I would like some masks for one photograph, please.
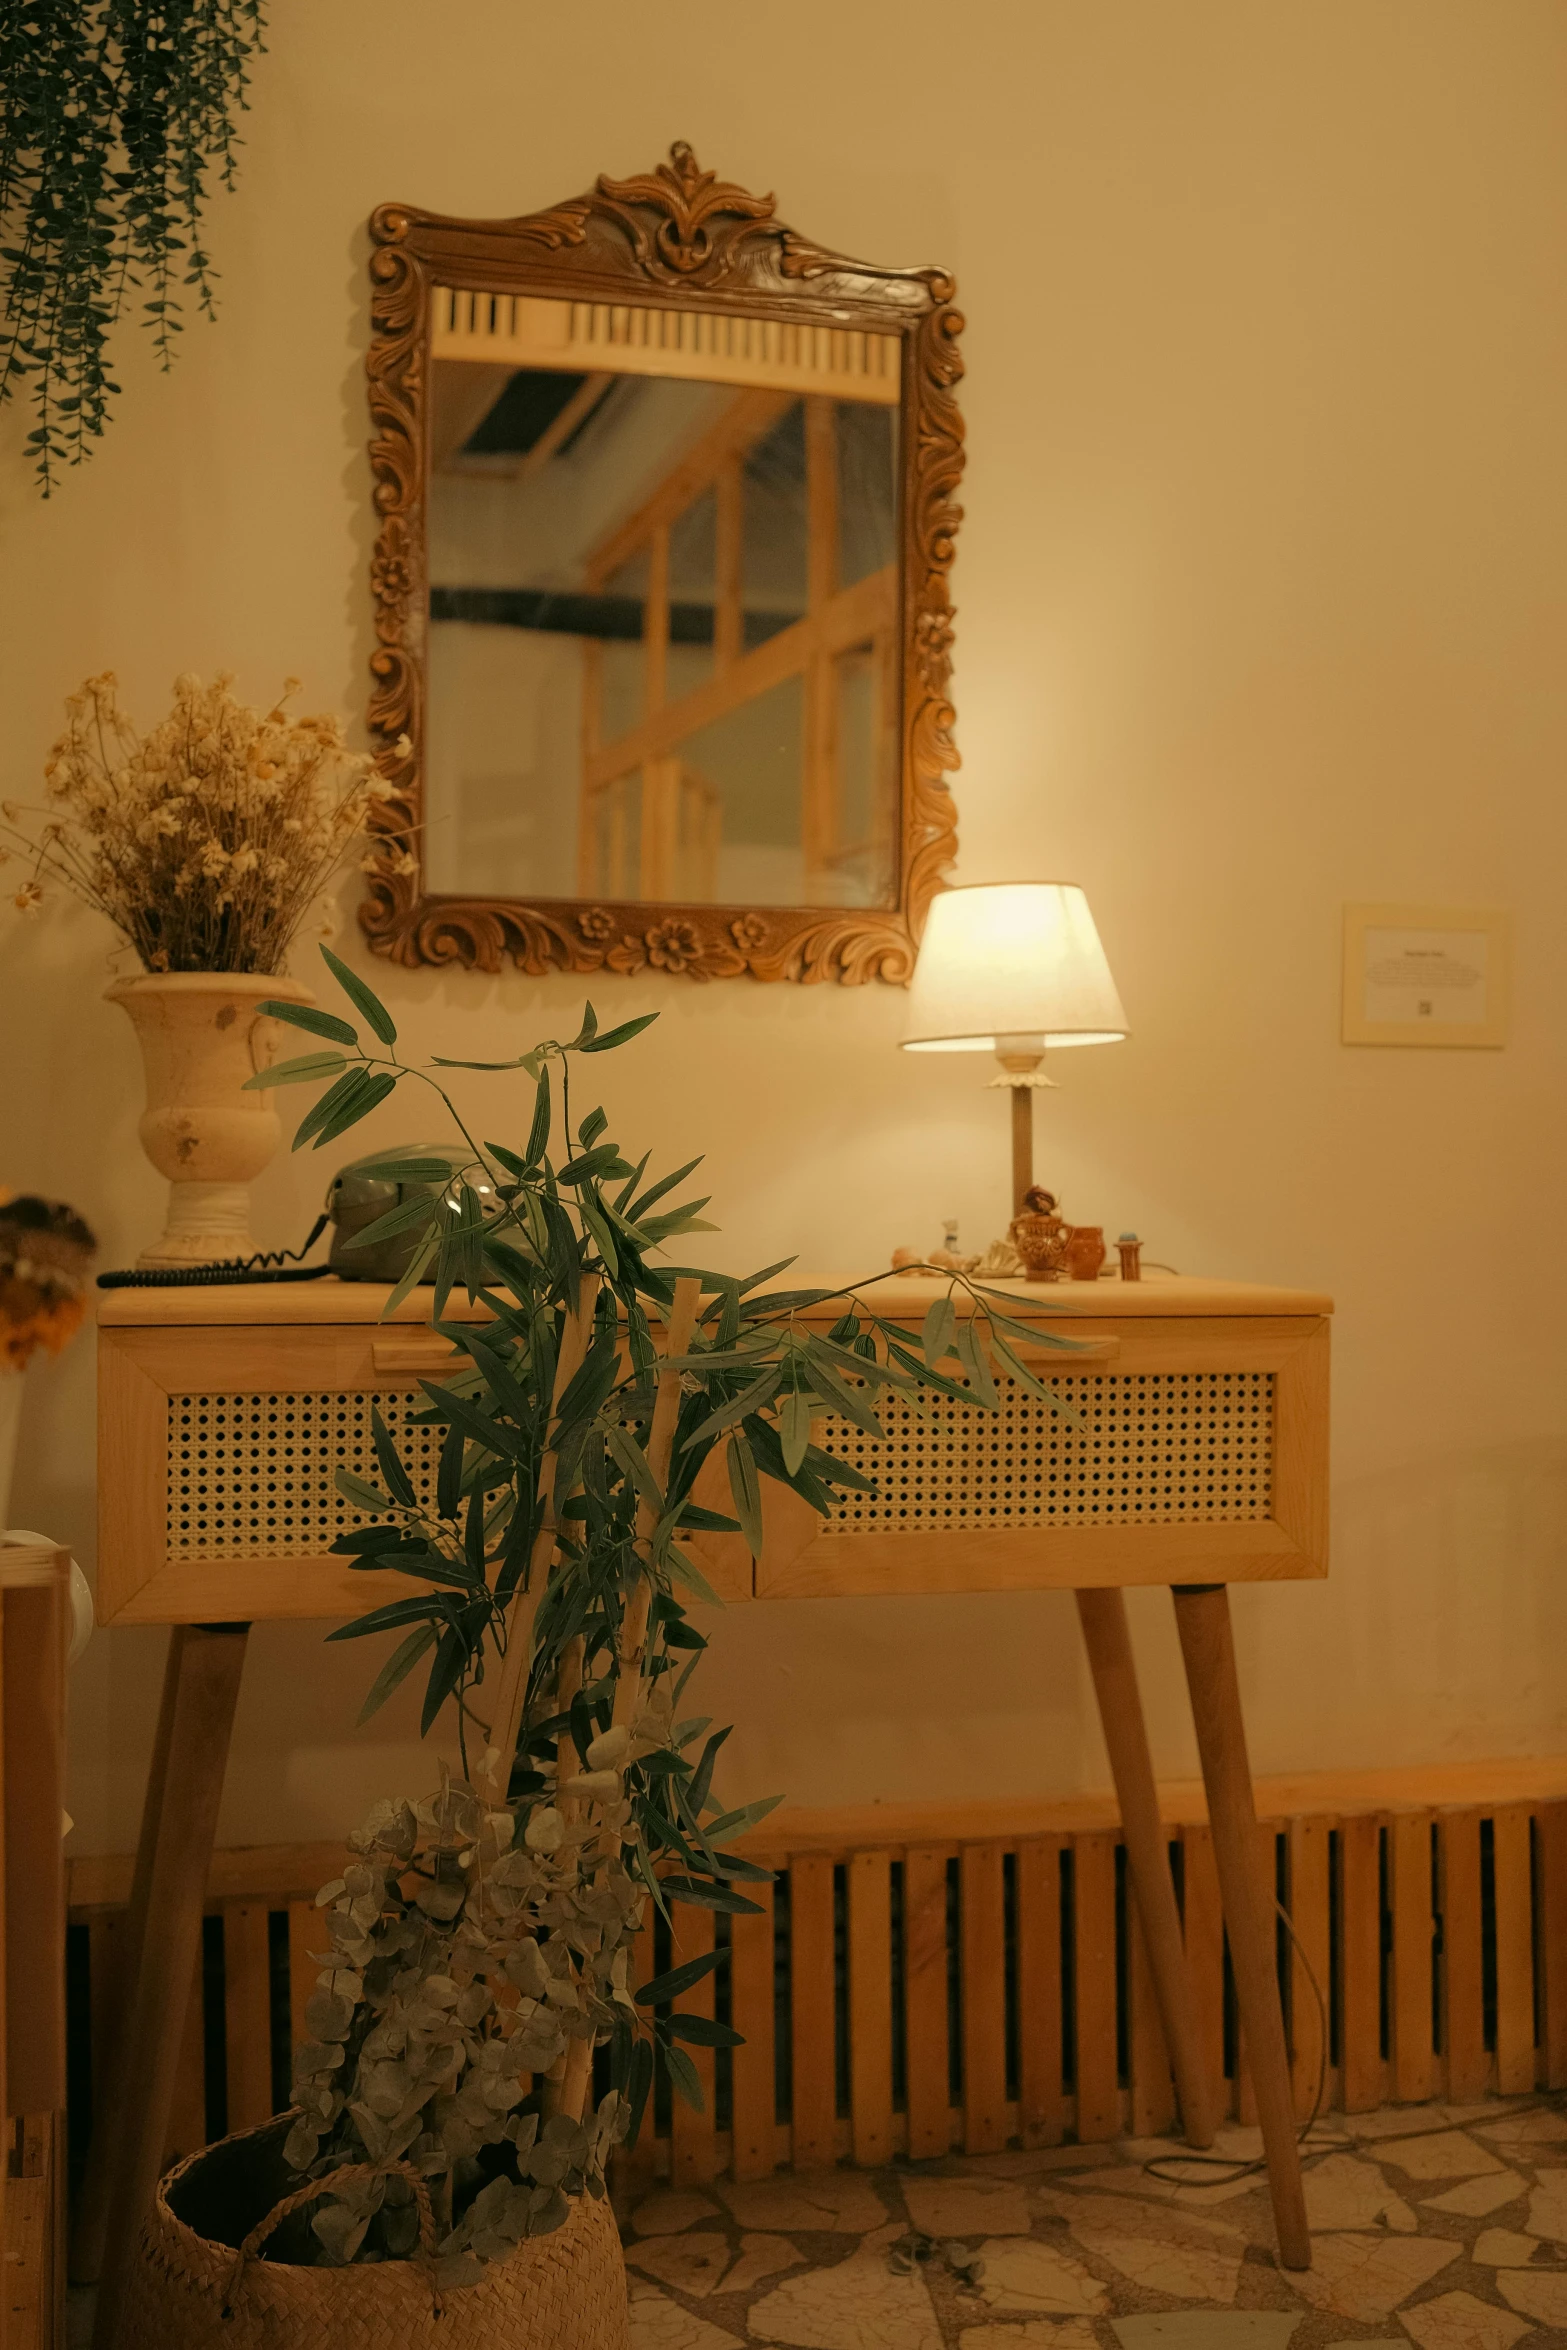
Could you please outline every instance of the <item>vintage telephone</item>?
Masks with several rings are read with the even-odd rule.
[[[384,1149],[339,1168],[328,1188],[325,1207],[302,1247],[294,1251],[259,1252],[248,1258],[187,1267],[108,1272],[97,1277],[100,1288],[153,1287],[306,1281],[332,1274],[343,1279],[395,1283],[405,1271],[418,1242],[416,1233],[395,1234],[365,1249],[355,1249],[354,1235],[417,1193],[436,1194],[444,1188],[435,1181],[403,1182],[364,1172],[386,1157]],[[467,1158],[446,1144],[407,1144],[409,1156],[448,1160],[454,1177]],[[487,1180],[469,1175],[468,1180],[486,1214],[496,1213],[502,1203]],[[330,1223],[334,1230],[326,1263],[311,1265],[302,1263]],[[424,1278],[434,1282],[433,1265]]]

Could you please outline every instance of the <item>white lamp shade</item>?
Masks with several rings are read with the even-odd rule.
[[[930,909],[909,997],[902,1046],[911,1051],[1022,1050],[1120,1041],[1128,1032],[1128,1024],[1084,894],[1078,886],[1054,881],[963,886],[937,894]]]

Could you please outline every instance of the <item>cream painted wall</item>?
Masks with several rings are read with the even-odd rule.
[[[120,413],[98,457],[40,507],[8,422],[0,451],[0,789],[30,785],[69,687],[109,663],[150,718],[176,670],[230,665],[257,698],[293,669],[313,702],[362,710],[367,656],[364,218],[391,196],[461,213],[514,213],[652,162],[675,136],[846,250],[953,265],[968,316],[970,464],[958,575],[963,876],[1068,874],[1087,886],[1136,1030],[1126,1046],[1074,1056],[1042,1116],[1041,1154],[1073,1214],[1139,1230],[1183,1269],[1328,1286],[1339,1300],[1333,1579],[1237,1598],[1255,1761],[1264,1770],[1558,1750],[1567,1742],[1562,1166],[1567,967],[1562,918],[1567,689],[1567,16],[1555,0],[1185,0],[969,0],[803,0],[783,11],[605,9],[276,0],[239,186],[211,218],[224,302],[165,380],[125,335]],[[603,1072],[616,1124],[669,1155],[705,1146],[732,1264],[784,1254],[862,1269],[955,1211],[976,1238],[1004,1213],[1003,1109],[967,1062],[900,1058],[893,993],[609,981],[603,1008],[664,1014],[646,1043]],[[716,1630],[709,1701],[741,1718],[731,1784],[805,1801],[1062,1790],[1105,1778],[1068,1603],[1045,1597],[736,1610]],[[120,1016],[99,1003],[110,942],[90,919],[0,925],[0,1175],[78,1201],[122,1263],[151,1228],[158,1192],[135,1144],[139,1078]],[[375,1790],[426,1783],[409,1713],[349,1729],[371,1661],[299,1625],[257,1632],[222,1817],[227,1841],[333,1834]],[[1348,1051],[1336,1041],[1339,907],[1380,898],[1510,905],[1519,926],[1516,1031],[1505,1053]],[[77,1850],[131,1842],[163,1636],[101,1634],[77,1673],[73,1737]],[[16,1515],[92,1549],[92,1360],[85,1344],[34,1381]],[[405,1032],[436,1047],[511,1048],[576,1017],[575,985],[381,970]],[[1137,1603],[1161,1767],[1193,1768],[1163,1601]],[[277,1165],[258,1186],[264,1238],[297,1236],[328,1170],[311,1159]]]

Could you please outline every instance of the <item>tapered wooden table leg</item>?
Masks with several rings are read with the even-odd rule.
[[[1117,1589],[1078,1589],[1076,1597],[1119,1805],[1126,1853],[1187,2143],[1201,2149],[1212,2145],[1215,2125],[1213,2088],[1206,2075],[1181,1926],[1136,1677],[1123,1594]]]
[[[110,2047],[93,2049],[93,2122],[70,2248],[70,2282],[77,2285],[96,2284],[102,2270],[108,2207],[120,2139],[105,2117],[125,2112],[123,2077],[128,2058],[125,2022],[133,1991],[145,1931],[151,1870],[157,1846],[185,1627],[171,1628],[154,1741],[144,1798],[121,1961],[122,1980],[118,2014]]]
[[[182,1626],[173,1634],[163,1786],[146,1867],[145,1919],[122,2014],[119,2053],[107,2108],[94,2114],[94,2139],[103,2131],[109,2142],[102,2267],[93,2339],[94,2350],[113,2350],[129,2254],[160,2175],[184,2030],[201,1943],[203,1908],[228,1748],[247,1644],[248,1624]]]
[[[1239,1694],[1228,1595],[1224,1585],[1175,1586],[1175,1612],[1192,1702],[1238,2004],[1266,2158],[1281,2259],[1287,2269],[1309,2269],[1311,2257],[1275,1952],[1274,1911],[1260,1879],[1256,1815]]]

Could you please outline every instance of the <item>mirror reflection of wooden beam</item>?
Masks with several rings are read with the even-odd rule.
[[[437,362],[503,360],[509,365],[575,372],[607,368],[616,373],[749,385],[896,406],[902,389],[900,337],[818,324],[651,306],[563,301],[435,287],[431,299],[432,352]]]
[[[515,369],[503,360],[477,365],[461,365],[437,358],[432,374],[430,463],[434,469],[444,469],[481,426],[510,381]]]
[[[566,443],[593,411],[615,379],[608,371],[588,374],[578,389],[519,464],[515,478],[524,481],[543,468]]]
[[[835,646],[822,641],[812,649],[805,671],[805,730],[801,820],[807,898],[817,895],[839,832]],[[837,588],[839,565],[838,468],[835,409],[831,400],[813,397],[805,403],[808,610],[814,617],[826,611]]]
[[[806,669],[815,654],[832,655],[896,625],[898,576],[890,565],[841,591],[815,612],[771,638],[701,686],[651,714],[617,740],[600,745],[585,762],[584,784],[590,792],[611,782],[647,761],[674,753],[685,738]]]
[[[640,596],[547,589],[433,585],[430,590],[430,620],[502,627],[588,639],[597,642],[642,642],[646,607]],[[673,645],[709,645],[718,642],[724,607],[696,600],[673,600],[668,607],[668,640]],[[738,614],[737,649],[752,650],[802,614],[766,609]]]
[[[479,431],[518,371],[510,365],[449,360],[437,361],[433,385],[431,463],[436,470],[474,474],[516,482],[525,481],[548,464],[586,420],[616,378],[608,372],[589,373],[529,450],[522,453],[465,454],[468,441]]]
[[[639,506],[595,545],[583,561],[585,581],[594,586],[611,576],[659,527],[668,527],[711,484],[750,450],[793,405],[789,395],[755,391],[739,394]]]

